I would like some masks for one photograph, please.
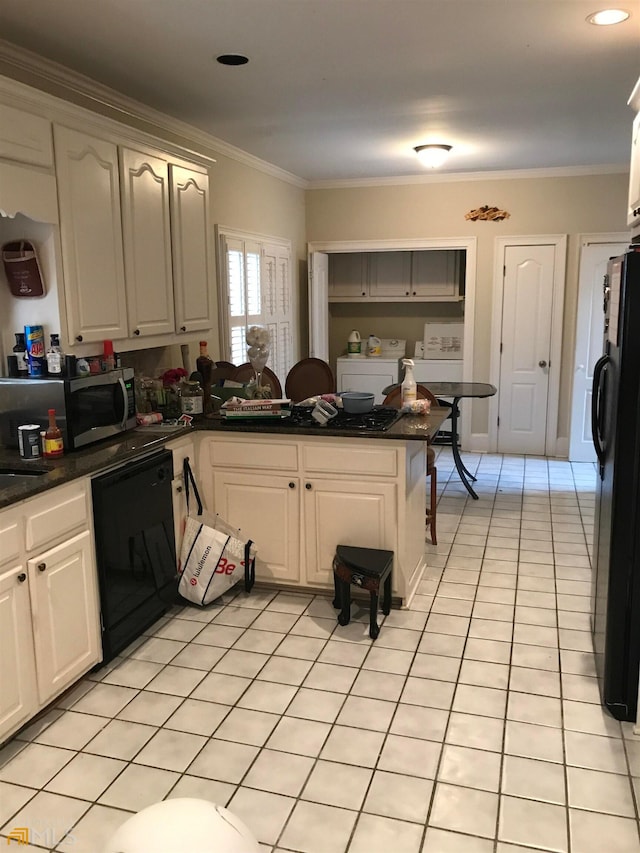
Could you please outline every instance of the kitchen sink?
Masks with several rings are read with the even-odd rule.
[[[4,467],[0,466],[0,476],[11,477],[25,477],[40,476],[49,473],[49,469],[26,467],[20,467],[12,466]]]
[[[7,488],[33,483],[35,478],[49,473],[49,469],[32,467],[25,465],[24,467],[20,466],[0,466],[0,488]]]

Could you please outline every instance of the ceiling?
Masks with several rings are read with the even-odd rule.
[[[626,23],[604,28],[586,24],[586,16],[608,4],[595,0],[55,0],[1,0],[0,33],[9,42],[37,53],[192,125],[252,155],[313,183],[425,175],[412,147],[431,141],[454,146],[443,173],[505,170],[624,166],[629,162],[632,113],[626,102],[640,72],[640,0],[621,0],[622,7],[633,13]],[[243,53],[251,60],[241,67],[224,67],[214,60],[220,53]]]

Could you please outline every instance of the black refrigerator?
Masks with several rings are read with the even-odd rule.
[[[598,469],[594,526],[594,547],[592,565],[591,619],[597,672],[602,701],[614,717],[620,720],[636,721],[640,661],[640,245],[624,255],[610,260],[604,283],[604,350],[594,369],[592,397],[592,429]]]

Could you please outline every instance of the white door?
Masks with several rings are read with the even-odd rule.
[[[554,272],[556,245],[505,246],[499,394],[498,453],[545,454],[550,362]]]
[[[328,328],[328,275],[329,267],[328,254],[320,252],[310,252],[309,258],[309,356],[328,361],[329,357],[328,344],[329,337]]]
[[[591,393],[594,364],[602,353],[604,321],[603,306],[603,280],[609,258],[623,253],[628,248],[624,235],[620,235],[621,242],[592,239],[583,241],[580,259],[579,284],[577,311],[575,357],[574,364],[569,451],[569,460],[576,462],[596,462],[596,457],[591,435]]]

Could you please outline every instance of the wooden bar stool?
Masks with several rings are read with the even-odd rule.
[[[374,641],[379,634],[380,629],[377,623],[378,602],[380,586],[384,583],[382,610],[385,615],[389,614],[391,607],[392,572],[394,553],[386,550],[338,545],[333,562],[335,597],[333,603],[334,608],[339,609],[338,621],[340,625],[347,625],[350,621],[351,589],[349,585],[353,584],[370,592],[370,636]]]

